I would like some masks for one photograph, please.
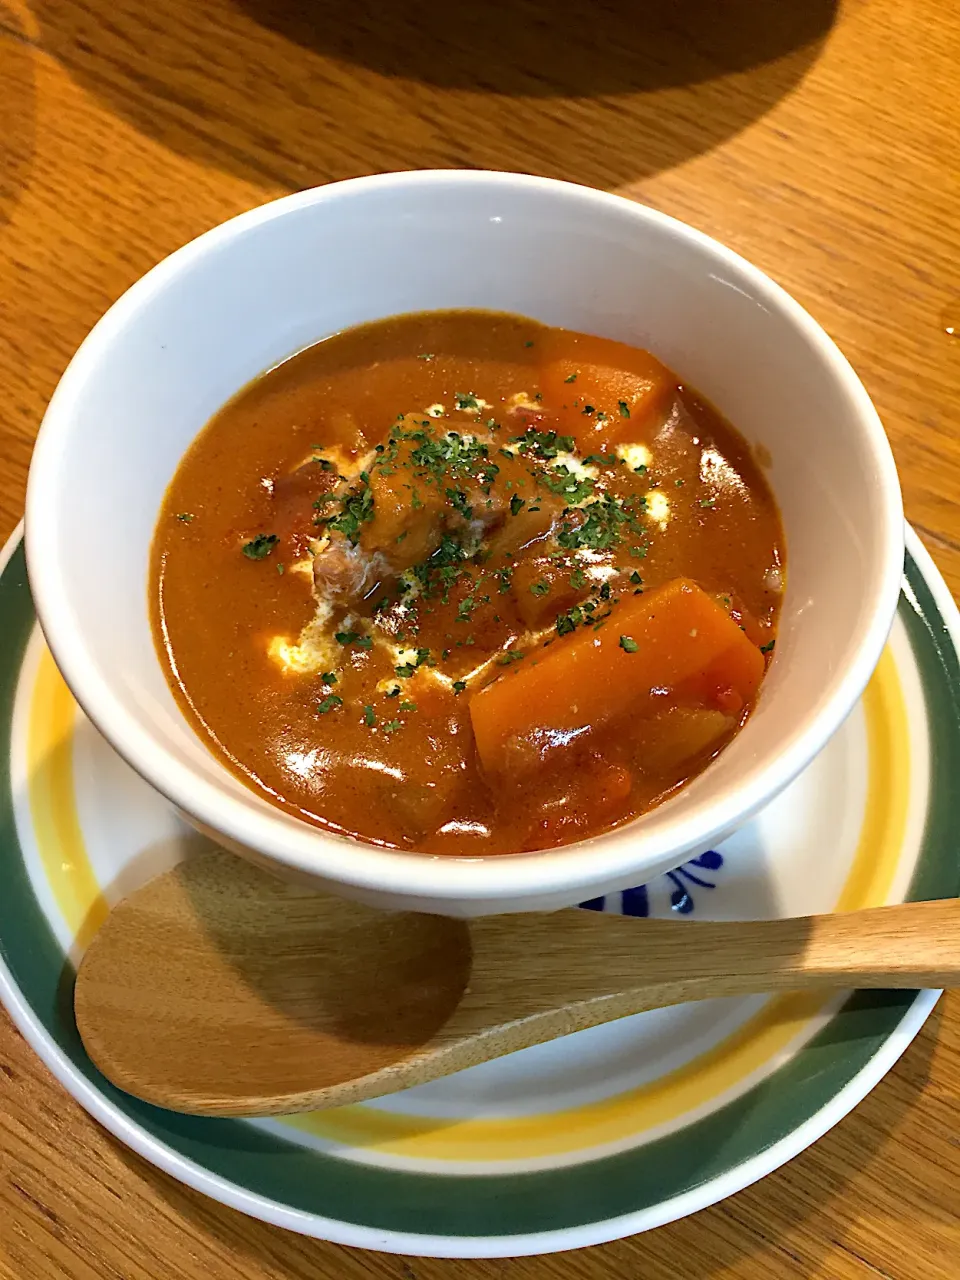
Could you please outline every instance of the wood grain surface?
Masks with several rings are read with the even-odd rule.
[[[618,190],[686,219],[745,254],[786,286],[827,327],[863,377],[891,434],[908,510],[955,593],[960,589],[960,342],[944,330],[960,320],[960,135],[956,121],[960,66],[960,6],[940,0],[412,0],[88,0],[0,0],[0,535],[11,531],[21,512],[31,445],[43,408],[71,354],[100,313],[140,274],[181,243],[238,211],[289,190],[364,172],[426,166],[487,166],[555,175]],[[784,1169],[713,1209],[648,1235],[575,1254],[502,1262],[405,1261],[303,1240],[242,1217],[188,1192],[115,1144],[63,1093],[5,1020],[0,1025],[0,1275],[3,1280],[313,1280],[317,1277],[388,1280],[557,1280],[818,1277],[932,1280],[960,1275],[960,994],[947,998],[900,1064],[847,1120]]]

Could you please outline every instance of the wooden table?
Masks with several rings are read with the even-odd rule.
[[[745,254],[786,286],[836,338],[862,376],[891,434],[908,512],[956,593],[960,588],[960,342],[944,330],[960,318],[959,10],[938,0],[578,0],[379,0],[0,0],[0,534],[7,535],[21,514],[31,445],[43,408],[73,350],[106,307],[160,257],[226,217],[290,190],[375,170],[438,166],[495,167],[547,174],[618,190],[690,221]],[[117,1145],[64,1094],[5,1019],[0,1024],[0,1276],[5,1280],[158,1280],[539,1278],[864,1277],[923,1280],[960,1275],[960,994],[947,998],[898,1067],[846,1121],[789,1166],[712,1210],[650,1234],[577,1254],[502,1262],[408,1261],[307,1241],[242,1217],[185,1190]]]

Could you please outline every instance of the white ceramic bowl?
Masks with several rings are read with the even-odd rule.
[[[715,241],[667,217],[625,199],[560,182],[503,173],[440,171],[371,176],[296,194],[239,216],[179,250],[133,286],[98,323],[67,368],[45,415],[30,473],[26,524],[30,580],[43,630],[64,677],[87,714],[123,757],[200,828],[240,853],[311,876],[337,892],[388,907],[406,906],[456,915],[559,906],[637,883],[704,851],[754,814],[802,770],[850,712],[880,656],[896,606],[903,559],[903,521],[897,474],[880,421],[859,380],[821,327],[769,278]],[[722,755],[682,793],[632,825],[593,840],[547,852],[486,859],[452,859],[391,852],[325,833],[281,813],[246,788],[212,757],[178,711],[154,649],[146,601],[149,547],[164,491],[190,441],[222,403],[250,379],[298,349],[348,326],[402,312],[449,307],[495,308],[649,347],[717,405],[752,444],[765,446],[786,533],[788,582],[775,659],[753,717]]]

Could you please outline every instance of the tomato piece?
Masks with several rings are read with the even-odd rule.
[[[562,433],[574,436],[580,454],[607,453],[620,444],[648,442],[664,419],[677,387],[675,376],[650,352],[607,339],[560,331],[544,344],[545,363],[541,369],[540,382],[544,407],[550,412]]]

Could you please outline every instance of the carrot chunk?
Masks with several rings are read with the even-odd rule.
[[[651,715],[664,705],[664,695],[674,695],[669,701],[716,710],[730,705],[731,693],[743,707],[754,697],[765,669],[764,657],[717,602],[689,580],[677,579],[643,595],[630,597],[598,631],[588,626],[556,641],[473,696],[469,710],[480,761],[486,773],[509,773],[544,755],[544,750],[628,711],[632,715]]]
[[[581,454],[605,453],[622,443],[641,443],[651,436],[663,417],[677,384],[674,375],[650,353],[609,339],[558,331],[544,347],[545,363],[541,370],[540,383],[544,407],[560,424],[560,432],[574,436]]]

